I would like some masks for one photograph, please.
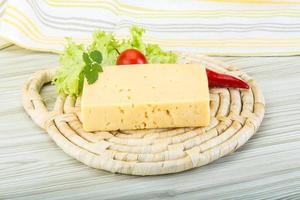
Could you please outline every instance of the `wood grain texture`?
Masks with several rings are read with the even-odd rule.
[[[21,104],[21,88],[23,83],[34,71],[52,66],[56,66],[58,62],[57,55],[27,51],[13,46],[0,51],[0,195],[0,199],[267,199],[300,199],[300,57],[220,57],[220,59],[237,66],[257,79],[264,93],[267,105],[265,118],[257,134],[235,153],[206,166],[178,174],[148,177],[141,177],[113,174],[90,168],[69,157],[51,141],[47,134],[33,123],[24,111]],[[54,100],[54,91],[50,88],[46,88],[43,92],[46,96],[46,101],[50,102]]]

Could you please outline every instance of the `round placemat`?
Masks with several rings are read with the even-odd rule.
[[[249,83],[251,89],[247,90],[220,88],[210,89],[210,107],[211,123],[208,127],[189,128],[155,129],[129,131],[93,132],[87,132],[82,129],[82,124],[80,118],[80,98],[75,98],[70,96],[60,95],[57,98],[53,110],[49,112],[40,94],[41,88],[46,84],[50,82],[55,72],[55,69],[38,71],[26,82],[23,88],[23,104],[25,109],[32,119],[41,127],[46,130],[55,143],[69,155],[91,167],[117,173],[137,175],[153,175],[174,173],[205,165],[234,151],[244,144],[257,130],[260,125],[264,115],[264,109],[265,105],[263,95],[256,83],[252,78],[235,67],[205,56],[190,54],[179,54],[179,63],[199,63],[213,70],[228,74],[234,75],[241,78]]]

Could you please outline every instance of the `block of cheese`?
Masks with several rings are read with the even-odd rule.
[[[103,72],[99,74],[98,80],[92,84],[88,84],[85,80],[83,91],[81,105],[81,112],[83,127],[85,131],[98,131],[143,129],[154,128],[181,127],[187,127],[204,126],[208,125],[210,120],[209,95],[208,83],[205,68],[197,64],[146,64],[144,65],[131,65],[109,66],[104,67]]]

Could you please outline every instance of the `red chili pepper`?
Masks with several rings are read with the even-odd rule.
[[[249,89],[249,85],[244,81],[233,76],[225,74],[217,73],[217,72],[206,69],[206,73],[207,73],[209,87],[229,87],[236,88]]]

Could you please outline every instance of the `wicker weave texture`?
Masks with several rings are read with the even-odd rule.
[[[40,94],[41,87],[50,82],[56,70],[44,70],[36,72],[25,84],[23,88],[23,104],[26,111],[39,126],[46,130],[55,143],[69,155],[91,167],[117,173],[137,175],[153,175],[174,173],[205,165],[234,151],[245,143],[254,135],[260,125],[264,115],[265,109],[265,104],[263,95],[253,78],[242,72],[237,68],[205,56],[190,54],[180,54],[179,63],[198,63],[216,71],[237,76],[243,79],[249,83],[251,89],[247,90],[216,88],[210,90],[211,124],[206,127],[193,128],[157,129],[126,131],[96,132],[87,132],[82,129],[82,124],[80,118],[80,98],[76,98],[63,95],[57,97],[53,111],[48,110]]]

